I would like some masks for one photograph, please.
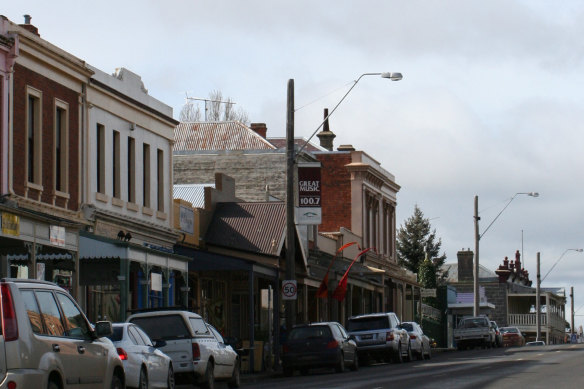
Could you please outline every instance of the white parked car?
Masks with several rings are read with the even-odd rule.
[[[144,330],[153,341],[165,341],[165,345],[159,348],[172,359],[176,383],[180,384],[185,383],[198,384],[208,389],[213,389],[216,380],[227,381],[230,388],[240,387],[240,361],[238,355],[233,348],[225,343],[221,335],[197,314],[192,312],[181,310],[162,310],[137,313],[129,316],[127,322],[134,323]]]
[[[119,356],[123,363],[126,376],[126,385],[133,388],[146,389],[163,388],[174,389],[175,385],[174,378],[174,373],[171,358],[157,348],[165,345],[165,341],[161,341],[154,344],[146,333],[136,325],[129,323],[113,323],[113,334],[109,336],[117,350]]]
[[[416,355],[419,360],[431,358],[431,349],[429,337],[424,334],[422,329],[417,322],[401,322],[401,328],[406,330],[409,336],[412,353]]]
[[[67,291],[53,283],[35,280],[2,278],[0,284],[0,388],[33,389],[54,389],[78,387],[106,389],[125,389],[125,378],[123,365],[111,341],[107,338],[112,332],[112,323],[104,321],[97,322],[94,329],[80,308]]]

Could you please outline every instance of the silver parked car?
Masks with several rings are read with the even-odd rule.
[[[49,389],[68,388],[79,382],[86,388],[115,389],[125,389],[125,377],[123,365],[111,341],[105,337],[112,333],[112,326],[110,322],[97,322],[94,330],[80,308],[67,291],[53,283],[37,280],[4,278],[0,280],[0,388]]]
[[[418,323],[414,322],[402,322],[400,327],[407,331],[410,339],[410,343],[412,352],[416,355],[419,360],[431,358],[431,350],[430,341],[429,337],[425,335],[422,329]]]
[[[400,327],[400,321],[395,313],[391,312],[381,313],[366,314],[350,317],[347,321],[347,330],[350,336],[354,338],[358,348],[358,353],[361,361],[367,361],[371,359],[377,359],[388,361],[392,360],[398,363],[403,362],[404,358],[409,361],[412,359],[411,348],[407,331]]]
[[[134,324],[128,323],[113,323],[113,334],[109,336],[113,343],[123,363],[125,371],[127,386],[132,388],[147,389],[161,388],[174,389],[175,385],[174,378],[174,373],[171,358],[155,347],[165,346],[167,342],[159,341],[155,345],[144,331]]]

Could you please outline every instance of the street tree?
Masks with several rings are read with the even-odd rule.
[[[441,268],[447,258],[445,253],[440,254],[441,240],[436,234],[436,229],[432,230],[429,219],[424,217],[423,213],[417,205],[414,207],[414,214],[409,218],[405,222],[399,229],[397,239],[397,254],[399,264],[411,271],[415,273],[420,273],[420,267],[427,255],[431,262],[436,276],[435,279],[438,284],[443,283],[447,275],[442,272]]]

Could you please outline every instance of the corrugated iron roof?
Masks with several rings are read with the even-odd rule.
[[[210,187],[215,188],[215,184],[175,184],[173,187],[173,199],[181,199],[187,201],[191,203],[193,207],[198,208],[204,208],[204,187]]]
[[[218,203],[206,235],[206,242],[213,245],[266,255],[278,256],[283,242],[285,229],[285,206],[283,202],[261,202],[257,203]]]
[[[174,141],[173,151],[220,150],[272,150],[277,148],[254,131],[240,122],[230,121],[232,122],[192,122],[180,123],[174,130]]]
[[[287,141],[285,137],[270,137],[266,139],[278,149],[285,148],[287,147]],[[328,150],[315,143],[310,142],[306,145],[305,150],[309,152],[323,151],[324,152],[328,151]],[[296,137],[294,140],[295,145],[299,148],[303,147],[306,143],[307,139],[302,137]]]

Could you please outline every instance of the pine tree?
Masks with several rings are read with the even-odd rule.
[[[412,216],[405,221],[404,225],[400,227],[397,239],[397,252],[399,264],[415,273],[419,273],[420,267],[424,260],[427,252],[428,258],[430,258],[436,275],[436,282],[441,283],[447,275],[440,270],[446,259],[446,253],[440,255],[441,239],[436,237],[436,230],[431,230],[431,225],[429,219],[425,218],[423,213],[417,205],[416,205]]]

